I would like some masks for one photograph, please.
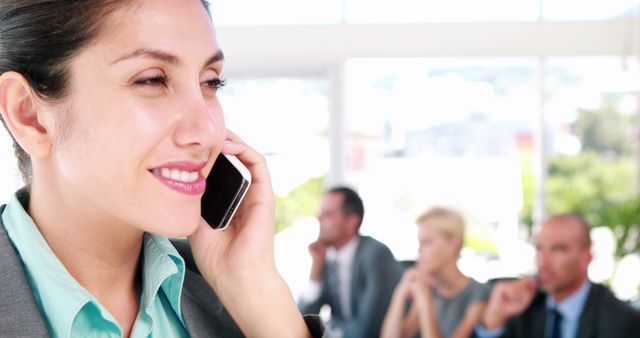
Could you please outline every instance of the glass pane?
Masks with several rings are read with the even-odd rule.
[[[423,22],[452,22],[457,21],[461,22],[478,21],[512,21],[535,20],[539,17],[539,0],[491,0],[485,1],[463,0],[440,1],[430,0],[395,0],[392,5],[389,1],[379,0],[343,0],[346,2],[345,11],[346,21],[354,23],[390,23]]]
[[[584,215],[591,224],[597,227],[592,233],[594,257],[589,272],[592,280],[611,283],[614,289],[621,297],[620,290],[638,289],[640,282],[638,278],[618,278],[618,284],[610,282],[617,272],[615,261],[640,249],[640,229],[638,209],[640,202],[638,195],[638,115],[640,111],[640,72],[637,59],[625,59],[618,57],[586,57],[582,58],[555,58],[549,60],[546,71],[547,75],[546,87],[548,98],[545,107],[549,138],[549,170],[546,185],[547,209],[549,213],[576,212]],[[637,264],[633,270],[640,270]]]
[[[543,1],[543,15],[545,20],[600,20],[618,18],[622,17],[637,16],[640,14],[640,5],[637,0],[609,0],[605,1],[599,0],[553,0],[553,1]]]
[[[328,121],[327,81],[321,78],[303,78],[281,77],[279,78],[229,78],[229,82],[219,94],[224,108],[227,127],[235,132],[248,144],[266,156],[276,195],[284,196],[296,187],[312,178],[325,175],[329,167],[328,142],[326,136]]]
[[[257,25],[289,25],[328,24],[338,23],[342,21],[342,0],[276,0],[270,1],[248,0],[220,0],[212,2],[210,6],[215,25],[242,25],[246,26]]]
[[[460,264],[471,275],[480,281],[497,275],[522,272],[527,266],[522,255],[516,262],[503,261],[499,268],[485,260],[487,256],[495,256],[517,241],[519,224],[518,215],[523,206],[523,186],[521,182],[521,164],[532,156],[532,122],[539,108],[536,81],[536,62],[531,59],[444,59],[388,60],[353,60],[346,65],[346,89],[348,125],[347,164],[347,180],[360,189],[370,211],[363,225],[363,232],[369,233],[389,244],[398,259],[415,259],[417,250],[415,218],[431,206],[439,205],[451,207],[462,212],[468,223],[467,245],[473,250],[465,251]],[[526,245],[508,248],[512,258],[514,250],[523,250],[526,258],[531,252]]]

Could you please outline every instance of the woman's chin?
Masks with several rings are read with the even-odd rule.
[[[433,268],[425,264],[426,265],[418,265],[417,268],[418,272],[423,275],[430,275],[434,273]]]

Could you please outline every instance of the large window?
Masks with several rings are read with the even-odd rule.
[[[593,233],[595,244],[594,260],[590,267],[590,277],[597,281],[607,281],[613,275],[622,271],[613,262],[640,250],[639,205],[638,127],[640,108],[640,79],[637,59],[614,57],[583,57],[579,58],[552,58],[548,59],[546,87],[548,97],[545,106],[545,118],[547,122],[549,141],[546,151],[549,158],[549,169],[546,184],[546,208],[549,213],[568,212],[580,212],[594,225],[603,227]],[[616,290],[634,288],[640,280],[617,278]]]
[[[240,135],[243,140],[264,155],[267,160],[276,196],[281,197],[278,213],[279,229],[284,229],[297,219],[296,215],[315,210],[316,206],[312,200],[305,204],[295,200],[291,201],[285,198],[299,186],[307,184],[322,186],[323,182],[313,179],[325,176],[329,169],[329,148],[327,136],[327,130],[329,115],[328,85],[327,80],[320,77],[231,77],[228,84],[220,93],[222,103],[228,128]]]
[[[437,205],[452,207],[464,213],[469,225],[467,244],[486,257],[511,248],[499,248],[518,236],[519,214],[523,206],[523,190],[521,180],[521,160],[531,155],[533,122],[538,112],[537,71],[535,59],[389,59],[385,60],[353,60],[346,64],[347,159],[345,180],[359,187],[367,201],[370,211],[362,230],[383,239],[400,259],[415,259],[417,250],[415,218],[428,208]],[[475,271],[466,271],[481,280],[486,280],[495,272],[477,264],[465,264],[469,269],[476,267]],[[502,267],[503,273],[519,273],[528,267],[519,261]],[[483,259],[469,252],[468,262]]]
[[[391,247],[397,258],[402,260],[416,258],[417,243],[414,220],[419,213],[434,205],[448,206],[463,212],[468,223],[467,247],[460,262],[462,270],[480,280],[534,271],[533,248],[530,244],[533,220],[535,182],[545,178],[543,208],[547,213],[580,212],[597,228],[593,233],[595,256],[590,271],[591,278],[599,282],[617,280],[617,289],[632,289],[639,281],[611,277],[620,272],[615,262],[639,249],[638,213],[639,187],[638,145],[640,101],[640,73],[637,58],[601,57],[482,59],[455,58],[383,59],[354,59],[346,62],[344,79],[345,115],[345,182],[359,188],[369,208],[362,231],[379,238]],[[534,177],[536,161],[542,161],[546,171],[544,177]],[[542,139],[542,149],[536,149],[537,139]]]

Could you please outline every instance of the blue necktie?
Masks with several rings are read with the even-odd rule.
[[[549,338],[562,338],[562,332],[561,328],[562,320],[562,314],[555,307],[552,309],[550,309],[550,313],[551,327],[550,334]]]

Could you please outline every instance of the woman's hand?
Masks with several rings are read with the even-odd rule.
[[[412,286],[416,279],[418,272],[414,266],[406,268],[394,291],[381,328],[380,338],[396,338],[415,335],[418,328],[418,322],[417,313],[414,306],[411,307],[411,311],[405,316],[405,309],[407,301],[413,297],[411,291]]]
[[[423,300],[427,300],[432,301],[433,297],[433,293],[434,281],[433,277],[427,275],[417,271],[414,277],[410,286],[410,291],[414,299],[414,301],[418,302]]]
[[[419,326],[423,325],[421,315],[427,312],[423,309],[432,307],[433,301],[431,292],[433,283],[431,278],[418,271],[415,266],[407,268],[395,289],[381,329],[381,338],[387,338],[408,337],[413,336],[417,333]],[[405,314],[405,310],[407,301],[412,301],[409,312]]]
[[[253,274],[277,274],[275,264],[273,247],[275,231],[275,203],[270,179],[265,160],[259,153],[242,142],[236,135],[229,131],[223,149],[224,153],[235,155],[249,170],[252,176],[252,182],[243,201],[239,207],[228,228],[222,231],[211,229],[205,222],[200,222],[199,226],[195,233],[189,238],[195,259],[202,274],[215,287],[224,279],[234,278],[238,275]]]
[[[419,273],[416,268],[412,266],[406,269],[394,292],[393,298],[403,299],[403,301],[410,300],[413,298],[412,291],[412,286],[419,277]]]
[[[256,151],[245,144],[233,133],[229,131],[222,152],[235,155],[250,170],[252,177],[252,183],[244,199],[227,229],[222,231],[212,229],[205,222],[200,222],[199,227],[189,238],[195,260],[203,276],[214,289],[228,311],[246,336],[257,337],[308,337],[309,332],[297,308],[289,289],[276,270],[274,255],[275,215],[275,202],[270,178],[265,159]]]
[[[430,338],[441,338],[440,329],[435,307],[435,303],[433,293],[435,282],[433,277],[429,275],[421,273],[418,273],[416,278],[411,285],[411,290],[416,308],[418,313],[420,331],[421,337]]]

